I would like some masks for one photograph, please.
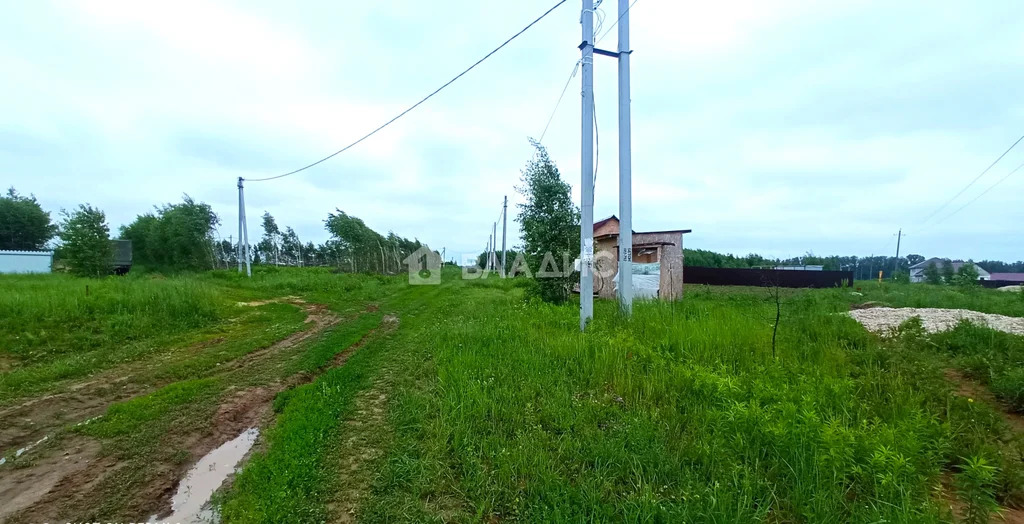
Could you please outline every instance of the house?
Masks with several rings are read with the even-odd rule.
[[[53,251],[16,251],[0,250],[0,274],[7,273],[50,273],[52,268],[53,256]]]
[[[936,267],[941,270],[946,262],[950,260],[934,257],[923,261],[910,267],[910,281],[916,283],[922,282],[926,281],[924,271],[930,264],[935,264]],[[979,276],[979,280],[991,280],[991,274],[976,264],[973,264]],[[953,261],[951,264],[955,274],[966,263],[962,261]]]
[[[659,264],[658,297],[669,300],[681,298],[683,293],[683,236],[692,230],[676,230],[641,232],[632,231],[632,260],[634,264]],[[618,272],[618,257],[619,219],[614,215],[594,223],[594,245],[595,251],[594,290],[601,298],[612,298],[616,296],[615,276]]]
[[[1024,273],[990,273],[990,280],[995,281],[1020,283],[1024,284]]]

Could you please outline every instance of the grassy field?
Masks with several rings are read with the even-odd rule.
[[[40,450],[0,467],[28,471],[46,464],[47,453],[98,441],[98,460],[129,464],[102,476],[11,518],[138,519],[155,512],[188,466],[213,447],[253,425],[264,428],[256,450],[231,485],[216,496],[224,522],[404,521],[885,522],[980,521],[1024,504],[1024,440],[1012,414],[1024,408],[1024,339],[968,324],[931,336],[909,321],[893,338],[871,335],[845,313],[852,304],[959,308],[1024,317],[1024,299],[1011,292],[865,282],[847,290],[782,290],[774,348],[776,304],[764,289],[692,287],[681,303],[639,302],[632,319],[619,317],[612,302],[600,302],[587,334],[579,334],[577,307],[548,305],[526,300],[522,281],[461,281],[453,270],[440,286],[407,286],[401,277],[335,274],[320,269],[267,269],[250,280],[228,272],[160,279],[149,277],[87,281],[56,276],[0,278],[4,311],[20,310],[0,320],[0,408],[70,391],[78,381],[125,374],[141,387],[105,398],[99,418],[79,427],[62,418]],[[315,311],[332,321],[316,334],[297,340]]]

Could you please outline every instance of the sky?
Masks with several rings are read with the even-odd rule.
[[[1024,142],[946,207],[942,207],[1024,133],[1024,13],[1017,2],[749,1],[695,2],[637,0],[631,14],[633,221],[635,230],[691,229],[685,247],[774,256],[895,253],[897,231],[903,228],[902,254],[981,259],[1024,260],[1024,169],[982,194],[1024,161]],[[3,0],[0,33],[0,184],[35,195],[49,212],[87,203],[103,208],[113,229],[185,194],[212,205],[221,219],[220,237],[237,236],[237,178],[276,176],[324,157],[380,125],[447,81],[549,8],[555,0],[414,2],[262,1],[153,2],[73,0],[28,2]],[[505,195],[509,198],[508,246],[519,244],[516,187],[533,152],[528,137],[539,138],[579,57],[581,3],[571,0],[460,80],[365,142],[312,169],[275,181],[248,183],[245,191],[250,239],[261,236],[259,217],[266,210],[308,242],[328,240],[322,221],[336,208],[359,217],[376,230],[418,239],[454,258],[483,250]],[[595,56],[595,101],[599,142],[594,219],[618,213],[617,67],[615,58]],[[579,203],[580,167],[580,75],[576,75],[543,140]],[[617,2],[607,0],[600,7],[606,32],[616,18]],[[597,46],[615,51],[617,30],[613,29]]]

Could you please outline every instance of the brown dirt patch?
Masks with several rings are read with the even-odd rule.
[[[957,370],[950,368],[943,371],[946,379],[956,386],[956,393],[957,395],[984,402],[997,408],[1004,419],[1015,433],[1024,433],[1024,416],[1010,410],[1000,402],[995,397],[985,386],[965,376]]]
[[[883,303],[875,301],[869,301],[858,304],[851,304],[849,309],[854,310],[867,309],[881,307],[887,307],[887,305]]]
[[[17,405],[0,410],[0,417],[5,423],[0,426],[0,454],[35,441],[67,424],[80,422],[103,414],[111,404],[129,399],[148,392],[164,384],[141,384],[132,379],[133,372],[121,368],[106,371],[89,380],[68,386],[65,391],[28,400]],[[293,347],[337,324],[341,319],[322,304],[308,304],[294,297],[260,302],[260,304],[286,301],[300,307],[308,314],[305,321],[308,327],[264,348],[255,351],[225,364],[218,369],[220,373],[244,367],[271,354]],[[223,342],[225,337],[217,337],[196,344],[188,348],[187,352],[197,352]]]
[[[22,469],[14,469],[8,465],[0,478],[0,520],[11,514],[16,521],[46,521],[58,516],[75,519],[110,496],[110,490],[131,463],[118,461],[115,456],[99,457],[99,443],[76,435],[73,440],[66,439],[48,453],[43,453]],[[228,391],[213,415],[208,430],[195,434],[167,436],[174,446],[188,451],[188,460],[175,462],[158,460],[146,465],[146,482],[140,487],[133,487],[130,501],[122,510],[130,518],[145,518],[153,514],[163,515],[169,512],[171,499],[185,473],[203,456],[252,427],[266,426],[273,417],[272,402],[278,392],[312,380],[316,374],[301,374],[284,381],[242,390]],[[306,305],[312,327],[260,351],[264,353],[294,345],[338,322],[338,318],[322,306]],[[327,367],[341,365],[373,335],[398,328],[398,317],[386,314],[380,325],[340,353]],[[60,393],[45,401],[36,401],[22,405],[30,409],[37,406],[55,406],[76,396]],[[103,410],[112,402],[110,395],[101,395],[89,408]],[[374,408],[371,401],[368,408],[360,409],[374,416],[383,416],[383,408]],[[72,407],[71,412],[82,413],[83,406],[78,406],[79,411]],[[372,452],[363,453],[364,458],[370,457]],[[79,392],[89,388],[79,387]]]
[[[269,346],[249,353],[242,357],[227,363],[219,368],[221,373],[247,366],[268,356],[292,347],[327,330],[340,322],[341,318],[329,310],[327,306],[322,304],[308,304],[302,301],[297,300],[290,303],[301,307],[307,316],[304,322],[310,327],[304,330],[295,333]]]
[[[98,458],[100,447],[98,442],[80,436],[68,442],[63,446],[66,451],[50,453],[36,460],[31,467],[6,470],[0,477],[0,512],[0,522],[13,514],[35,505],[60,483],[67,483],[67,479],[82,479],[81,473],[88,468],[106,468]]]

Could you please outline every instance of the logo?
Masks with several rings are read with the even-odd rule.
[[[439,285],[441,282],[441,255],[425,246],[422,246],[403,260],[403,264],[407,265],[409,282],[410,285]]]

